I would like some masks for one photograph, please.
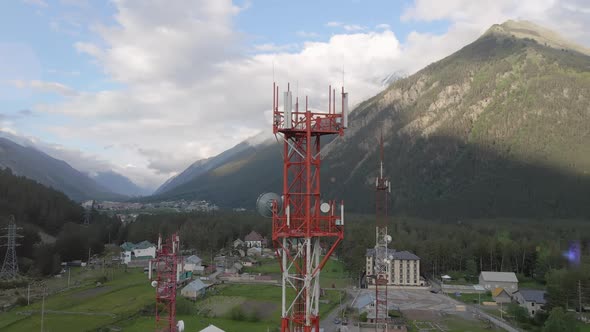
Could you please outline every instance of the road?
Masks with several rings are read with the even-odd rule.
[[[336,332],[341,325],[333,323],[334,319],[338,317],[339,313],[349,305],[354,298],[355,298],[359,291],[355,291],[351,289],[342,289],[347,292],[347,296],[345,301],[333,310],[325,317],[321,317],[320,324],[320,329],[324,328],[324,332]]]

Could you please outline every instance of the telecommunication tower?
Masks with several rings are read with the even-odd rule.
[[[156,256],[150,263],[149,272],[151,277],[152,268],[156,268],[156,275],[151,284],[156,290],[156,332],[180,332],[181,328],[176,321],[176,300],[177,280],[179,244],[179,237],[176,233],[171,236],[163,240],[161,235],[159,235]]]
[[[391,189],[389,180],[383,174],[383,159],[384,155],[383,146],[383,136],[381,133],[380,144],[380,155],[379,174],[375,181],[376,187],[376,239],[374,265],[375,291],[375,329],[377,330],[380,325],[386,325],[388,318],[388,304],[387,304],[389,276],[393,277],[389,267],[392,260],[389,254],[388,245],[393,238],[388,234],[387,220],[388,210],[387,208],[388,198]]]
[[[8,227],[2,229],[7,231],[7,235],[0,236],[7,239],[5,244],[1,246],[6,247],[6,251],[4,261],[2,267],[0,271],[0,279],[6,280],[13,279],[17,277],[19,272],[18,267],[16,251],[16,247],[21,245],[16,243],[16,238],[22,238],[22,236],[17,234],[17,230],[23,229],[16,226],[14,216],[10,215],[9,218],[9,222]]]
[[[298,332],[319,332],[319,324],[320,272],[331,255],[344,237],[344,203],[337,204],[334,200],[323,202],[320,193],[321,137],[327,135],[343,135],[348,125],[348,95],[342,86],[340,113],[336,112],[336,91],[329,87],[328,102],[328,113],[309,110],[307,96],[304,109],[300,111],[297,97],[293,108],[293,98],[289,86],[284,94],[283,109],[279,110],[279,87],[273,82],[273,133],[283,141],[283,198],[272,200],[272,237],[277,256],[280,262],[282,273],[281,331]],[[321,241],[326,245],[327,251],[322,253]],[[295,291],[291,297],[287,292],[289,287]]]

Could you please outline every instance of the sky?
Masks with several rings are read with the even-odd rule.
[[[374,0],[301,1],[245,0],[236,1],[216,0],[13,0],[0,3],[0,134],[38,148],[84,172],[117,171],[144,188],[153,189],[197,160],[213,156],[251,137],[271,137],[270,116],[273,79],[283,88],[290,81],[300,96],[309,95],[312,108],[320,109],[326,106],[328,85],[345,86],[354,105],[384,89],[383,80],[392,74],[399,76],[411,75],[425,66],[450,54],[476,39],[492,25],[511,19],[526,19],[547,27],[580,44],[590,48],[590,4],[584,0],[559,1],[553,0],[488,1],[446,0]]]

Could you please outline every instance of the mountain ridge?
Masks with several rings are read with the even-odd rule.
[[[547,37],[546,29],[537,31],[537,39],[529,37],[535,27],[528,23],[516,24],[510,21],[500,25],[494,25],[473,43],[405,78],[396,81],[377,95],[359,104],[350,115],[350,127],[343,138],[331,146],[324,161],[322,187],[326,198],[344,198],[350,209],[359,212],[373,211],[372,191],[378,160],[376,149],[380,132],[385,135],[386,169],[393,183],[392,202],[395,213],[444,218],[517,216],[554,217],[590,216],[590,204],[584,201],[590,194],[590,147],[590,57],[579,51],[559,47],[558,39]],[[254,155],[226,161],[241,166],[219,177],[212,169],[194,178],[181,190],[172,190],[161,196],[209,199],[223,207],[253,207],[257,194],[266,191],[280,191],[281,159],[270,146],[256,150]],[[232,188],[229,183],[246,178],[246,183]],[[527,34],[513,34],[524,26]],[[552,39],[553,44],[541,41]]]

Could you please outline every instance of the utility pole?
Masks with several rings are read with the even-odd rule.
[[[30,282],[27,287],[27,305],[30,305]]]
[[[582,297],[581,284],[581,280],[579,280],[578,283],[578,306],[579,312],[581,315],[582,311]]]
[[[44,284],[43,289],[42,301],[41,318],[41,332],[44,332],[44,307],[45,301],[46,289]]]
[[[68,277],[67,286],[69,289],[70,285],[70,279],[71,271],[71,267],[68,267]]]

